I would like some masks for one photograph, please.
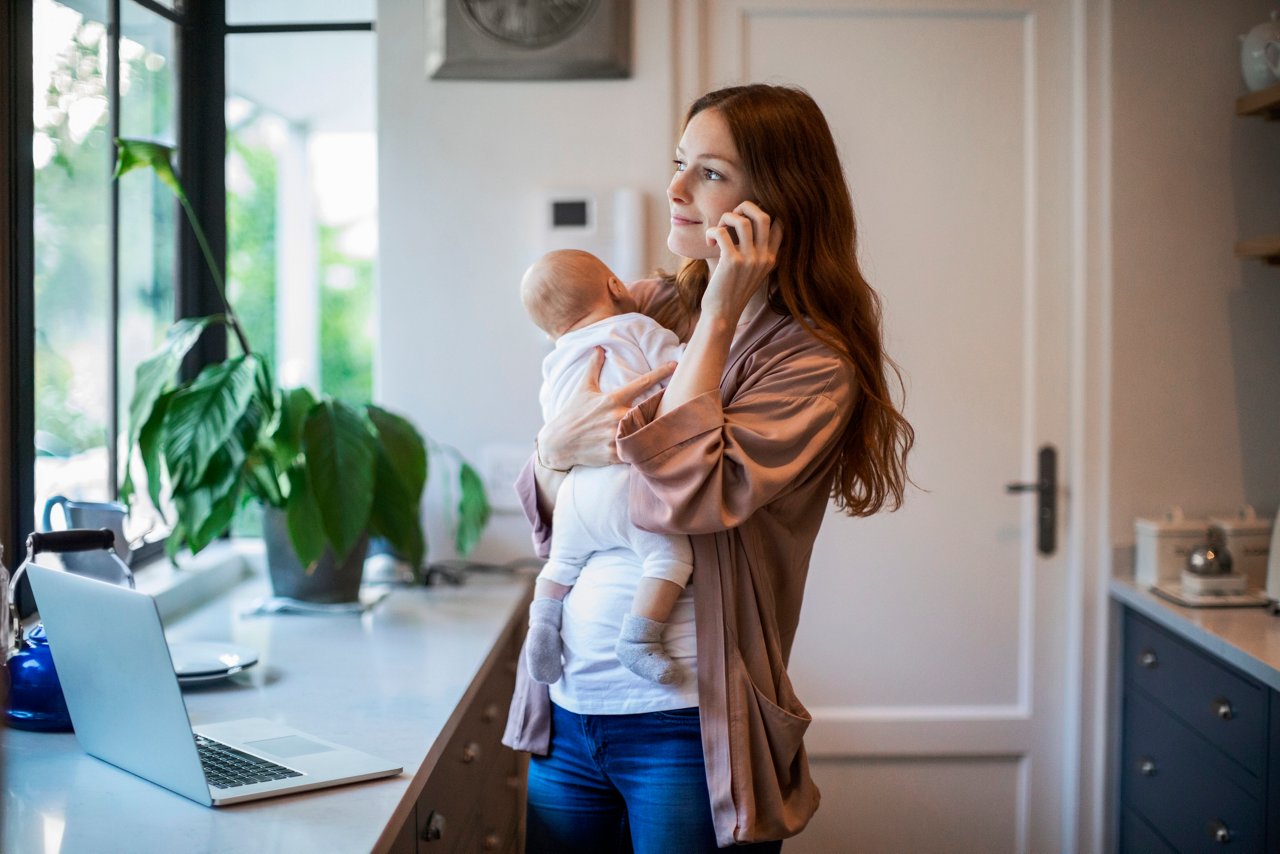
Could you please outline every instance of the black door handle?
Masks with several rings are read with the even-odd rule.
[[[1007,493],[1014,494],[1033,492],[1037,493],[1037,548],[1041,555],[1052,555],[1056,550],[1056,516],[1057,494],[1056,467],[1057,454],[1055,446],[1050,445],[1041,446],[1038,457],[1038,480],[1033,483],[1008,483],[1005,488]]]

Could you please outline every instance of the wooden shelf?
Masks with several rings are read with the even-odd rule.
[[[1264,89],[1238,97],[1236,101],[1236,114],[1242,116],[1260,115],[1268,119],[1280,119],[1280,83]]]
[[[1280,265],[1280,235],[1270,235],[1237,241],[1235,245],[1235,256],[1241,258],[1257,258],[1271,265]]]

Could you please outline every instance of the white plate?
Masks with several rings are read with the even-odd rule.
[[[223,642],[176,642],[169,645],[176,673],[181,682],[202,681],[224,678],[251,666],[259,661],[255,650],[245,647]]]

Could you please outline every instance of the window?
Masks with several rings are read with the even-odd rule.
[[[111,500],[115,495],[124,449],[126,409],[135,367],[159,342],[173,316],[175,208],[171,195],[150,172],[137,171],[113,183],[114,136],[140,137],[176,144],[175,23],[127,0],[119,5],[119,22],[110,22],[106,0],[35,0],[32,5],[33,288],[35,345],[35,519],[50,496],[61,494],[84,500]],[[156,529],[152,512],[135,512],[133,524]]]
[[[54,495],[105,501],[117,496],[127,454],[127,412],[136,365],[155,349],[175,316],[216,312],[201,256],[168,189],[143,169],[113,180],[114,137],[143,138],[178,146],[178,170],[217,255],[226,244],[230,296],[285,383],[305,383],[344,397],[368,398],[372,385],[371,328],[376,230],[372,1],[293,3],[266,0],[19,0],[4,11],[6,25],[18,23],[12,69],[30,63],[30,89],[19,71],[11,85],[9,150],[32,153],[30,178],[18,169],[14,222],[5,221],[6,263],[2,281],[17,311],[4,317],[9,389],[34,381],[31,405],[16,405],[0,437],[7,440],[4,462],[16,473],[6,484],[4,525],[11,549],[38,523],[45,501]],[[163,537],[154,517],[135,509],[132,533]],[[205,341],[198,358],[219,359],[228,345],[216,339]],[[319,75],[332,74],[328,97],[315,97]]]

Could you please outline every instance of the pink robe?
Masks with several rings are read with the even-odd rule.
[[[813,543],[827,510],[840,440],[857,395],[853,365],[815,338],[801,323],[764,308],[737,337],[731,349],[719,393],[706,393],[655,420],[661,393],[634,407],[619,425],[618,448],[622,460],[632,465],[629,503],[634,523],[647,530],[690,535],[694,558],[693,577],[702,737],[714,825],[719,846],[786,838],[802,830],[818,806],[819,793],[810,776],[802,738],[812,718],[793,692],[786,667],[797,626]],[[550,702],[546,686],[535,683],[521,667],[503,742],[513,748],[546,755],[550,737]],[[539,516],[531,461],[517,482],[539,556],[546,556],[551,534],[549,521]],[[660,280],[646,280],[631,287],[644,312],[652,314],[675,296]],[[690,329],[675,329],[685,340]]]

